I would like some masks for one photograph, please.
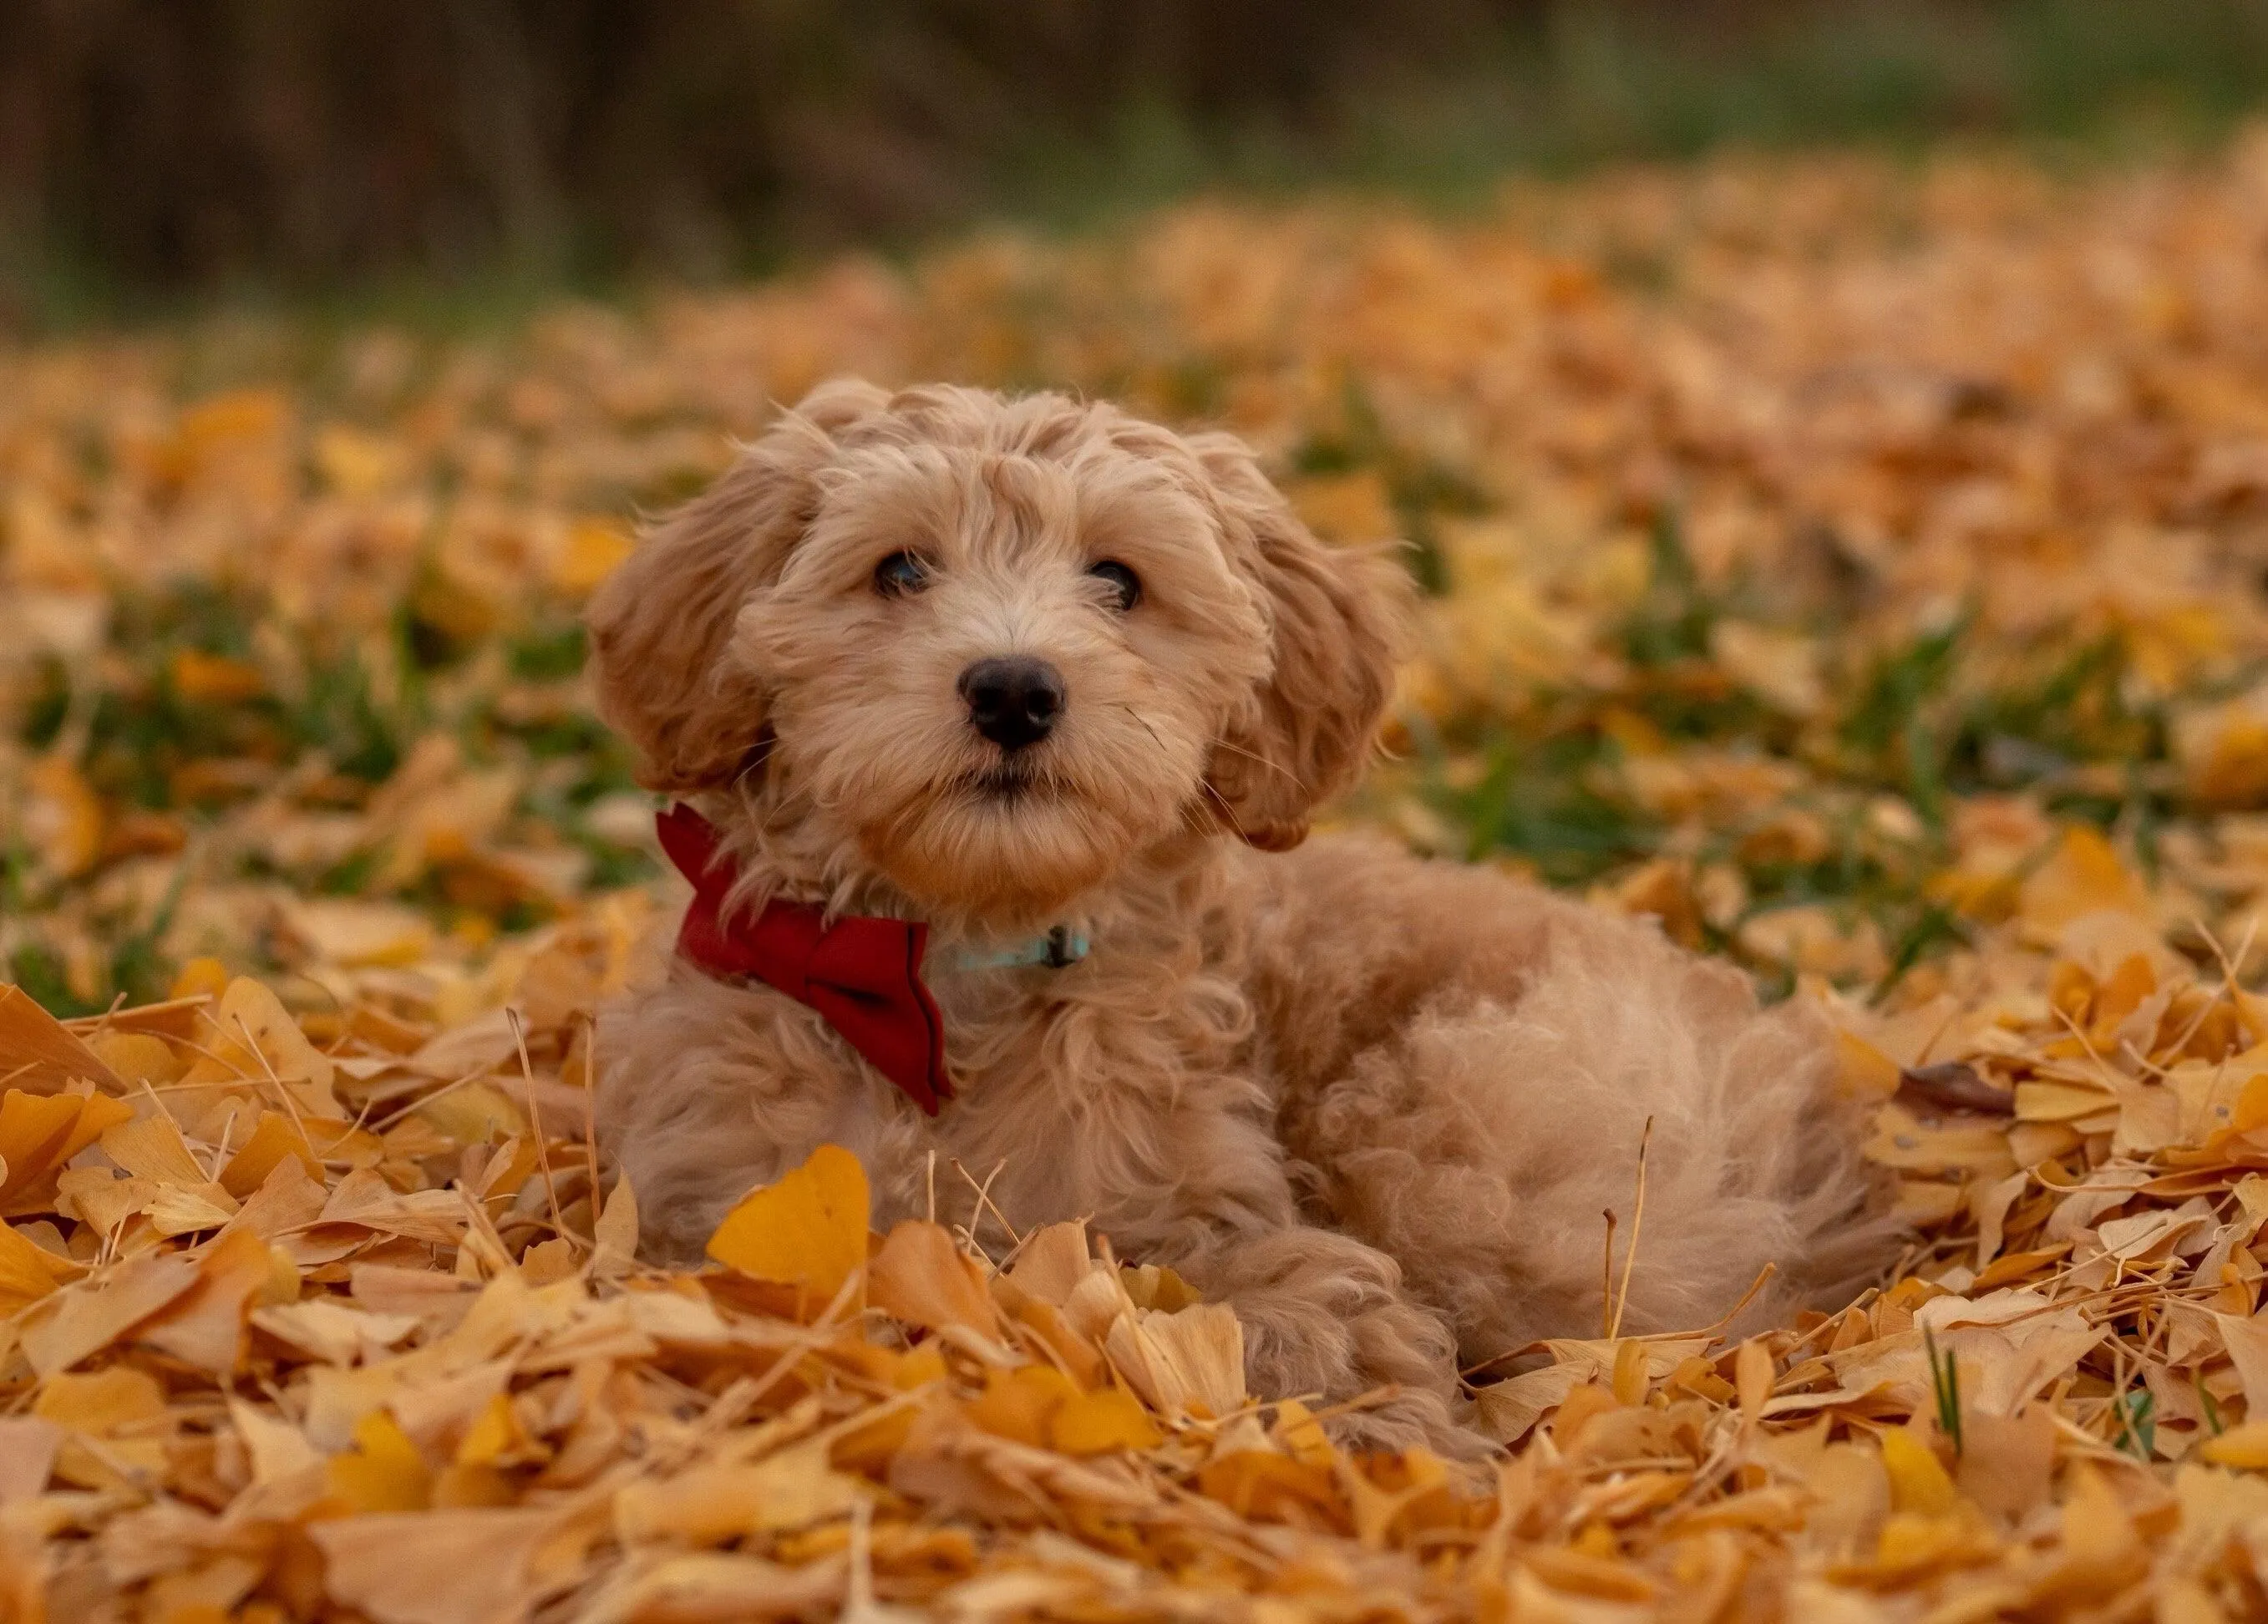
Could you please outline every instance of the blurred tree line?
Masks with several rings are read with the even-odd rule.
[[[992,211],[1060,218],[1216,181],[1339,180],[1453,191],[1510,166],[1688,151],[1714,142],[1926,136],[1951,129],[2080,129],[2116,113],[2188,128],[2242,113],[2268,85],[2268,0],[0,0],[0,320],[69,282],[89,301],[140,292],[317,285],[400,273],[450,277],[495,270],[585,282],[647,274],[717,276],[848,240],[888,242]]]

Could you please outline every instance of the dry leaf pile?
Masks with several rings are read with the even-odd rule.
[[[1918,1620],[2268,1617],[2268,135],[2189,167],[2060,177],[2009,157],[1727,163],[1508,192],[1489,218],[1448,226],[1351,202],[1267,212],[1200,205],[1070,246],[1007,239],[624,313],[571,306],[488,339],[233,321],[0,351],[0,1620],[368,1619],[396,1624],[791,1616]],[[1712,1332],[1519,1348],[1472,1376],[1475,1422],[1508,1446],[1490,1467],[1341,1453],[1298,1395],[1246,1394],[1234,1316],[1079,1229],[869,1231],[864,1173],[832,1148],[736,1210],[695,1274],[637,1266],[636,1195],[595,1165],[585,1095],[594,1013],[652,966],[668,911],[624,757],[588,717],[572,615],[648,511],[698,487],[783,399],[836,370],[1106,391],[1160,416],[1223,419],[1261,444],[1314,525],[1348,543],[1402,535],[1430,595],[1388,764],[1345,816],[1382,820],[1418,845],[1578,885],[1829,1009],[1917,1237],[1896,1278],[1846,1311],[1729,1346]]]

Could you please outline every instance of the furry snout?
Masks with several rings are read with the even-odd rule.
[[[1053,731],[1068,699],[1062,674],[1051,662],[1027,656],[983,659],[963,669],[955,688],[968,706],[971,723],[979,734],[1010,755],[1043,740]]]

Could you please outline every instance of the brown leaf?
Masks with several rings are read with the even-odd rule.
[[[868,1264],[869,1302],[902,1319],[939,1332],[955,1325],[988,1339],[998,1339],[998,1322],[982,1270],[957,1248],[950,1234],[939,1225],[910,1220],[897,1224]]]
[[[2014,1110],[2013,1094],[1989,1083],[1964,1061],[1949,1061],[1924,1066],[1901,1068],[1898,1076],[1898,1098],[1911,1108],[1976,1112],[1991,1115],[2007,1115]]]
[[[177,1253],[145,1252],[46,1297],[26,1314],[21,1345],[34,1370],[43,1376],[69,1369],[110,1345],[136,1326],[188,1293],[199,1281],[198,1266]]]
[[[158,1348],[191,1365],[224,1377],[234,1370],[242,1345],[245,1325],[253,1301],[270,1278],[271,1266],[267,1243],[254,1231],[244,1229],[228,1231],[205,1248],[198,1261],[196,1283],[136,1331],[136,1340]]]
[[[65,1430],[55,1422],[35,1416],[0,1417],[0,1507],[40,1494],[45,1487]]]
[[[556,1511],[530,1510],[457,1509],[352,1517],[316,1523],[308,1530],[327,1561],[326,1583],[330,1594],[384,1624],[519,1624],[541,1594],[531,1569],[542,1546],[560,1527]]]
[[[2047,1498],[2054,1466],[2058,1433],[2051,1408],[2034,1403],[2013,1419],[1978,1411],[1964,1415],[1961,1451],[1955,1477],[1960,1489],[1983,1509],[2012,1523],[2021,1520]]]

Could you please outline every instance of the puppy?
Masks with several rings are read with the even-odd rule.
[[[636,1186],[653,1256],[690,1261],[735,1200],[833,1140],[863,1158],[882,1223],[929,1211],[976,1227],[1087,1218],[1130,1259],[1169,1265],[1242,1320],[1253,1391],[1336,1400],[1391,1390],[1341,1425],[1358,1442],[1461,1447],[1458,1369],[1546,1337],[1598,1334],[1604,1208],[1628,1211],[1645,1125],[1653,1127],[1624,1333],[1712,1325],[1772,1265],[1748,1322],[1854,1291],[1891,1238],[1839,1104],[1823,1026],[1799,1004],[1761,1012],[1742,974],[1672,949],[1658,934],[1487,870],[1425,862],[1359,835],[1304,840],[1315,807],[1359,775],[1389,697],[1403,577],[1388,560],[1320,545],[1233,438],[1173,433],[1103,404],[932,386],[894,394],[847,380],[821,386],[651,537],[597,595],[588,613],[599,706],[639,752],[644,783],[681,798],[664,839],[698,890],[669,979],[608,1016],[596,1104],[603,1144]]]

